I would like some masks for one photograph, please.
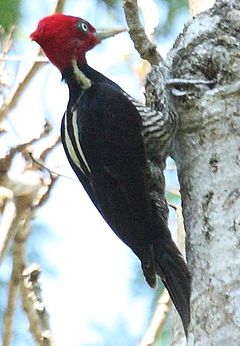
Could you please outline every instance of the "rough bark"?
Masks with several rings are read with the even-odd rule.
[[[189,266],[193,276],[192,293],[192,317],[188,345],[239,345],[240,335],[240,221],[239,213],[240,207],[240,147],[239,143],[240,125],[240,60],[239,56],[240,46],[240,2],[236,0],[218,0],[212,9],[198,16],[187,24],[168,57],[167,62],[173,78],[214,80],[214,85],[210,87],[202,84],[188,86],[179,84],[173,91],[175,95],[175,104],[181,120],[174,142],[173,155],[176,162],[181,191],[184,221],[187,237],[187,255]],[[178,345],[185,343],[176,332],[173,344]]]
[[[239,140],[240,126],[240,84],[239,80],[240,70],[239,50],[240,46],[240,4],[238,0],[218,0],[212,9],[201,14],[187,24],[168,56],[164,66],[162,62],[159,68],[154,67],[148,77],[146,87],[147,104],[161,112],[165,128],[172,122],[163,113],[172,101],[167,90],[171,87],[177,111],[169,134],[173,136],[179,117],[180,123],[174,140],[172,154],[176,162],[181,191],[184,221],[187,237],[187,253],[188,263],[193,276],[192,295],[192,321],[187,345],[239,345],[240,335],[240,250],[240,220],[239,216],[240,202],[240,152]],[[160,135],[158,145],[155,136],[150,133],[146,141],[149,155],[157,165],[162,160],[161,169],[164,168],[164,159],[169,147],[169,136],[167,146]],[[174,326],[173,345],[184,345],[185,341],[180,324]],[[163,97],[162,87],[165,88],[167,99]],[[175,78],[175,82],[169,82],[170,77]],[[203,84],[204,80],[213,84]],[[167,148],[166,153],[162,148]]]

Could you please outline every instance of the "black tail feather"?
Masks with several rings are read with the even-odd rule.
[[[167,225],[158,212],[157,209],[154,209],[154,231],[153,229],[154,239],[153,243],[156,272],[162,280],[181,318],[186,336],[188,332],[188,328],[190,321],[190,307],[191,285],[191,276],[184,258],[172,239],[170,231]]]
[[[170,236],[168,239],[161,240],[157,241],[154,245],[155,253],[156,269],[157,273],[161,278],[181,318],[186,336],[187,336],[189,323],[190,323],[190,306],[191,284],[191,276],[189,272],[188,268],[181,254],[174,243]]]

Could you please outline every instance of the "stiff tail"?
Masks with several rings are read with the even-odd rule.
[[[187,336],[189,323],[190,323],[190,306],[191,284],[191,276],[189,272],[188,268],[181,254],[174,243],[170,236],[166,239],[162,239],[158,241],[154,244],[156,272],[161,278],[164,284],[167,289],[172,300],[181,318],[186,336]]]
[[[172,239],[170,231],[159,215],[155,215],[155,228],[157,235],[153,243],[156,272],[162,280],[181,318],[186,336],[188,332],[188,328],[190,321],[190,306],[191,284],[191,276],[186,263],[182,255]]]

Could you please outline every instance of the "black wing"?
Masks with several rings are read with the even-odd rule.
[[[118,236],[144,261],[143,255],[151,242],[151,206],[148,185],[146,179],[146,156],[141,131],[141,121],[139,113],[125,95],[115,87],[104,83],[95,83],[91,88],[84,92],[80,100],[77,109],[78,127],[81,146],[90,170],[90,184],[94,192],[98,207],[103,216]]]
[[[78,148],[80,141],[77,147],[77,142],[78,138],[75,137],[73,126],[73,115],[76,116],[70,109],[65,112],[62,120],[61,127],[61,139],[66,155],[71,166],[84,188],[90,198],[97,208],[98,205],[96,201],[94,193],[90,183],[90,173],[88,165],[85,164],[85,157],[81,153]]]

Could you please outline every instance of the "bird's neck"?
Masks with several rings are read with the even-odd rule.
[[[71,66],[64,70],[62,74],[62,78],[67,84],[69,88],[69,106],[73,106],[74,105],[81,94],[83,90],[87,88],[87,84],[86,86],[87,81],[86,80],[81,83],[81,82],[77,76],[76,70],[75,68],[75,71],[73,66]],[[77,66],[83,75],[82,77],[84,78],[84,75],[90,82],[91,83],[106,83],[111,85],[119,89],[121,88],[115,83],[97,71],[90,67],[87,63],[83,63],[83,64],[78,63]]]

